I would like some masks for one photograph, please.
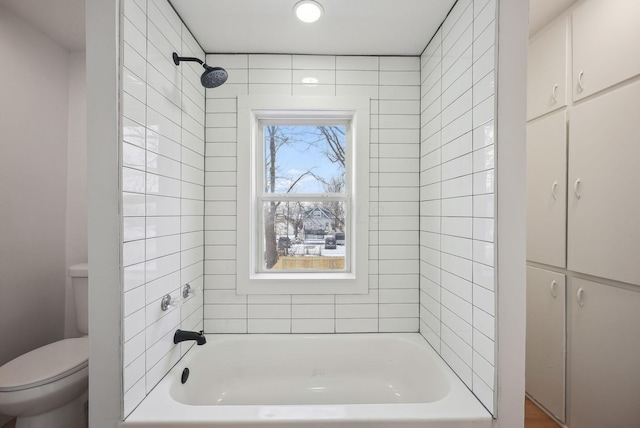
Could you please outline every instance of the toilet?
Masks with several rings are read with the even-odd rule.
[[[0,367],[0,414],[17,417],[16,428],[84,428],[88,425],[85,408],[88,392],[88,301],[88,265],[84,263],[71,266],[68,271],[72,281],[75,302],[77,327],[84,337],[64,339],[44,346],[22,355]]]

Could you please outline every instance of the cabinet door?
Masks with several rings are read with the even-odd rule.
[[[578,100],[637,75],[640,74],[640,56],[638,49],[640,42],[640,0],[587,0],[573,11],[573,90],[574,100]]]
[[[567,43],[568,17],[540,31],[530,42],[528,56],[527,119],[531,119],[567,105]]]
[[[527,125],[527,260],[560,267],[566,267],[566,168],[567,157],[566,112],[559,112]]]
[[[564,422],[565,414],[565,317],[566,290],[565,275],[537,268],[527,267],[527,316],[526,339],[526,392],[559,420]]]
[[[577,428],[601,428],[605,427],[626,428],[640,428],[640,292],[630,291],[585,280],[573,278],[571,287],[570,362],[569,426]]]
[[[579,104],[572,110],[569,122],[569,177],[568,226],[568,268],[573,271],[640,285],[640,181],[640,81]]]

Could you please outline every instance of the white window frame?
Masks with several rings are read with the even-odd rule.
[[[237,185],[237,294],[364,294],[368,292],[369,180],[369,99],[357,97],[293,97],[271,96],[239,96],[238,100]],[[350,121],[349,169],[352,173],[349,180],[351,189],[350,197],[349,241],[348,254],[349,265],[345,271],[307,272],[287,272],[265,271],[259,268],[262,258],[257,256],[262,246],[256,243],[262,238],[262,208],[256,204],[263,202],[258,197],[258,183],[262,183],[262,157],[259,153],[264,143],[259,138],[263,131],[259,129],[260,119],[280,119],[296,118],[300,120],[313,119],[327,120],[336,119]]]
[[[258,125],[256,132],[255,148],[257,161],[254,180],[256,203],[260,239],[265,236],[264,219],[264,203],[271,201],[306,202],[319,202],[336,201],[345,203],[346,212],[345,225],[349,235],[351,227],[353,164],[352,160],[353,152],[353,135],[350,114],[346,112],[321,112],[309,111],[299,112],[283,117],[282,112],[263,111],[256,114]],[[264,143],[265,139],[264,127],[269,125],[292,126],[344,126],[346,130],[345,167],[345,187],[342,194],[329,194],[324,192],[308,193],[268,193],[263,190],[265,185],[264,181],[265,175]],[[264,268],[265,248],[256,245],[254,249],[257,262],[255,267],[259,272],[268,273],[274,272]],[[345,251],[345,268],[346,272],[351,272],[351,244],[347,244]],[[304,270],[309,273],[317,272],[323,274],[327,271]],[[292,273],[290,270],[281,273]],[[301,273],[298,269],[295,273]],[[346,119],[344,115],[350,116]],[[320,213],[316,211],[314,215]]]

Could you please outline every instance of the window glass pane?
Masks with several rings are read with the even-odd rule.
[[[290,193],[326,193],[345,194],[345,186],[346,127],[344,125],[334,126],[267,125],[263,127],[264,143],[264,192],[285,194]]]
[[[346,203],[342,201],[330,201],[326,202],[310,201],[268,201],[263,203],[263,216],[264,232],[263,247],[264,261],[263,268],[268,271],[344,271],[346,264],[346,241],[347,237],[345,221],[346,217]]]

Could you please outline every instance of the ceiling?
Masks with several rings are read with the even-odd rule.
[[[456,0],[320,0],[326,13],[316,24],[304,24],[294,19],[292,10],[296,0],[170,0],[206,52],[351,54],[402,55],[416,55],[420,53]],[[85,37],[84,0],[0,0],[0,5],[46,35],[71,52],[85,50]],[[529,34],[533,35],[556,16],[578,0],[530,0],[530,15]]]
[[[324,15],[316,23],[306,24],[296,19],[292,10],[298,0],[170,0],[173,6],[207,53],[279,53],[357,55],[419,55],[423,50],[455,2],[450,0],[319,0],[324,10]]]
[[[562,12],[578,1],[576,0],[530,0],[529,23],[529,35],[531,36],[538,31]]]
[[[85,51],[85,0],[0,0],[0,5],[56,42],[70,52]]]

